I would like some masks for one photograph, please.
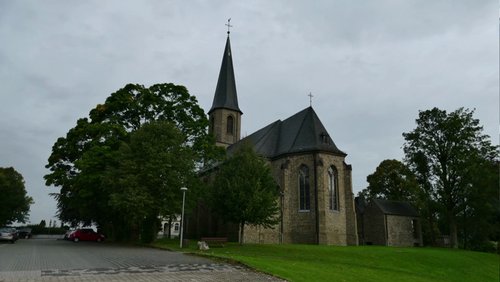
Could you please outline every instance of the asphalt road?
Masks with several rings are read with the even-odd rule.
[[[275,278],[259,273],[254,272],[245,268],[185,254],[149,248],[113,245],[104,243],[84,242],[75,243],[61,240],[45,239],[34,239],[26,240],[22,239],[13,244],[0,242],[0,282],[13,281],[166,281],[281,281]]]

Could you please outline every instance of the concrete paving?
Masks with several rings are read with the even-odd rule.
[[[253,271],[244,267],[230,264],[217,262],[204,258],[155,249],[85,242],[75,243],[66,241],[42,239],[19,240],[14,244],[0,243],[0,282],[15,281],[284,281],[274,277]]]

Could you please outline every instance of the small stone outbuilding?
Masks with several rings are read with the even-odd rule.
[[[361,198],[356,198],[356,205],[359,245],[378,245],[406,247],[411,246],[422,246],[422,239],[421,224],[419,216],[415,208],[407,202],[378,199],[372,199],[367,205]]]

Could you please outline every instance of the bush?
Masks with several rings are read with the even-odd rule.
[[[489,241],[485,241],[472,246],[471,250],[483,252],[495,253],[498,252],[498,247],[497,242]]]
[[[153,242],[156,238],[156,236],[158,228],[158,219],[155,217],[149,217],[144,219],[143,224],[141,231],[141,243],[149,243]]]
[[[31,231],[32,235],[47,234],[51,234],[60,235],[65,234],[68,229],[67,227],[44,227],[40,225],[29,225],[25,227],[31,228]]]

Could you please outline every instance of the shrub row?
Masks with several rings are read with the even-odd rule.
[[[32,235],[45,234],[65,234],[68,229],[67,227],[45,227],[38,225],[28,225],[27,228],[31,228],[31,231]]]

